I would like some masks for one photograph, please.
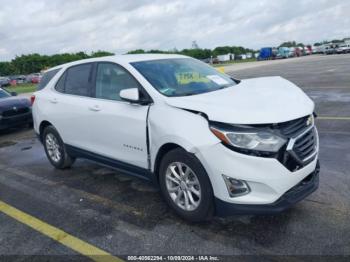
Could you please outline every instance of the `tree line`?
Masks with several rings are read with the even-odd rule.
[[[222,55],[230,53],[237,55],[245,54],[249,52],[256,52],[252,49],[246,48],[239,46],[220,46],[213,49],[206,49],[198,48],[184,49],[180,51],[179,52],[176,48],[172,50],[166,51],[160,50],[154,49],[156,50],[147,50],[139,49],[133,50],[128,52],[128,54],[133,54],[154,53],[165,53],[180,54],[192,57],[198,59],[206,59],[211,57],[215,57],[219,55]]]
[[[69,53],[50,55],[41,55],[36,53],[27,55],[16,56],[12,61],[8,62],[0,62],[0,76],[9,75],[27,74],[39,72],[46,69],[62,64],[78,60],[89,58],[99,57],[111,55],[115,55],[109,52],[103,51],[98,51],[90,54],[91,55],[84,53],[86,52]]]
[[[47,55],[33,54],[17,56],[10,62],[0,62],[0,76],[7,75],[28,74],[38,72],[62,64],[82,59],[114,55],[113,53],[105,51],[99,51],[89,54],[82,52]],[[167,51],[154,49],[150,50],[138,49],[129,51],[128,54],[160,53],[171,54],[169,53],[181,54],[199,59],[206,59],[212,57],[217,57],[218,55],[222,55],[230,53],[235,55],[235,56],[251,52],[256,52],[255,50],[238,46],[220,46],[213,49],[199,48],[195,40],[193,41],[192,48],[186,49],[180,51],[175,48]],[[287,47],[304,46],[304,43],[297,43],[294,41],[288,41],[278,45]],[[344,40],[338,40],[326,41],[314,44],[315,46],[330,42],[335,43],[350,39],[346,37]]]
[[[0,62],[0,76],[10,75],[27,74],[35,73],[58,65],[82,59],[114,55],[113,53],[105,51],[98,51],[90,54],[83,52],[48,55],[41,55],[36,53],[32,54],[17,56],[12,60],[8,62]],[[244,54],[248,52],[254,52],[254,50],[238,46],[221,46],[214,49],[209,49],[195,48],[179,50],[175,49],[167,51],[154,49],[152,50],[146,50],[140,49],[129,51],[128,54],[158,53],[172,53],[181,54],[199,59],[203,59],[210,58],[211,56],[215,57],[219,55],[230,53],[237,55]]]

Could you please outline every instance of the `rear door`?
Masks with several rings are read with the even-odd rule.
[[[89,115],[90,109],[89,109],[92,93],[92,82],[93,84],[92,74],[94,65],[92,62],[69,67],[60,78],[55,87],[56,92],[50,92],[49,102],[51,105],[48,114],[53,122],[53,124],[58,131],[65,143],[77,147],[90,150],[92,149],[91,140],[91,135],[95,133],[93,127],[90,123]]]
[[[93,134],[90,142],[94,152],[100,155],[111,158],[140,167],[147,168],[147,144],[146,125],[148,105],[131,104],[121,100],[119,93],[122,89],[135,88],[142,89],[137,80],[125,69],[121,66],[114,63],[106,62],[101,62],[96,65],[96,69],[94,95],[95,99],[89,101],[88,107],[92,109],[88,113],[86,120],[93,131]]]

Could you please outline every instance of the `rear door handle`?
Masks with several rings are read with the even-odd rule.
[[[90,105],[89,110],[94,111],[96,112],[101,110],[101,108],[97,105],[93,105],[95,106],[91,106]]]
[[[55,104],[59,103],[58,102],[57,98],[51,98],[50,101],[51,103]]]

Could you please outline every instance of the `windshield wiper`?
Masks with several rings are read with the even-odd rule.
[[[198,94],[207,93],[205,92],[189,92],[187,93],[175,94],[174,96],[178,97],[181,96],[189,96]]]
[[[227,84],[222,86],[221,86],[216,90],[219,90],[233,86],[235,85],[233,84]]]
[[[213,90],[209,90],[193,92],[194,91],[185,93],[177,94],[175,93],[173,96],[173,97],[188,96],[200,94],[212,92],[223,89],[233,86],[234,85],[223,85],[225,86],[221,86],[218,88]]]

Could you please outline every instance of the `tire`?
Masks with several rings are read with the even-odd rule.
[[[76,159],[70,156],[69,156],[67,152],[64,144],[63,141],[57,131],[53,126],[49,126],[44,129],[43,135],[43,139],[42,139],[46,155],[50,162],[55,168],[59,169],[63,169],[71,167],[75,160]],[[56,148],[57,150],[54,149]]]
[[[204,168],[198,159],[193,155],[180,148],[178,148],[167,153],[163,158],[160,165],[159,174],[159,183],[162,194],[168,205],[181,217],[189,221],[194,222],[207,221],[213,216],[214,210],[214,197],[212,187],[208,176]],[[178,170],[181,166],[183,176],[179,176],[182,180],[175,178],[173,169],[177,175],[182,172]],[[179,193],[181,197],[178,198]],[[186,197],[187,199],[187,206],[186,203]],[[199,191],[200,198],[198,195]]]

